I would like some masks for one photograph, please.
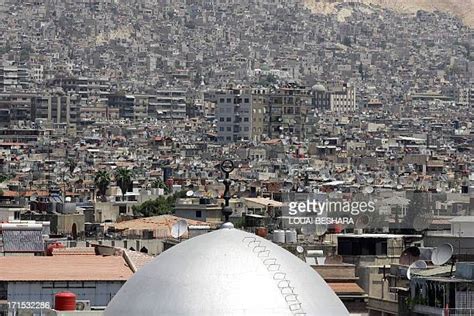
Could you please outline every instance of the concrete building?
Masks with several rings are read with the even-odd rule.
[[[244,89],[231,89],[218,94],[217,95],[217,99],[216,114],[218,141],[222,143],[227,143],[239,141],[247,141],[252,139],[252,96],[251,91]]]
[[[108,106],[113,109],[118,109],[119,113],[119,117],[124,119],[128,119],[132,121],[143,120],[148,116],[149,108],[149,96],[145,95],[131,95],[117,94],[113,94],[108,96]]]
[[[353,112],[357,109],[356,100],[356,94],[355,87],[345,83],[341,86],[336,86],[327,90],[324,86],[320,85],[313,86],[312,92],[313,94],[313,106],[320,109],[324,109],[329,110],[332,112]]]
[[[45,123],[50,124],[55,127],[70,127],[75,126],[79,123],[80,105],[80,97],[76,94],[70,94],[55,93],[51,94],[46,94],[32,98],[31,113],[31,120],[36,121],[41,121]]]
[[[155,117],[161,119],[186,119],[186,91],[179,89],[164,89],[162,90],[157,90],[155,95],[150,97],[148,113],[151,117]]]
[[[26,90],[30,84],[29,75],[28,69],[21,67],[16,66],[18,65],[10,65],[5,63],[2,65],[0,65],[0,92],[13,91],[17,91]]]
[[[60,87],[67,93],[71,93],[78,94],[81,99],[81,104],[85,105],[93,101],[106,101],[108,96],[110,92],[110,84],[108,80],[99,78],[73,77],[67,77],[63,78],[56,78],[49,83],[52,86],[56,87]]]
[[[0,258],[0,266],[2,273],[0,284],[0,302],[42,302],[54,307],[54,294],[63,291],[73,291],[79,300],[86,300],[92,306],[106,306],[112,298],[119,290],[128,278],[132,276],[133,272],[127,265],[125,259],[119,256],[73,255],[60,255],[56,256],[8,256]]]
[[[305,125],[308,111],[311,104],[311,95],[309,89],[292,84],[280,88],[273,92],[269,97],[268,110],[269,114],[267,115],[268,121],[268,136],[275,139],[281,135],[294,136],[301,138],[304,138],[305,134]]]
[[[212,223],[220,223],[222,219],[221,206],[214,201],[210,199],[206,198],[181,198],[176,201],[175,212],[175,216],[200,221]]]
[[[17,124],[21,122],[27,122],[31,120],[31,104],[32,98],[36,95],[28,93],[2,93],[0,96],[0,126],[7,127],[11,124]]]

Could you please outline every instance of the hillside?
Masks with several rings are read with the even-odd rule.
[[[437,10],[455,15],[464,21],[465,24],[471,27],[474,27],[474,0],[358,0],[358,2],[369,4],[379,5],[383,7],[395,10],[402,13],[414,13],[418,10],[434,11]],[[306,6],[316,13],[329,14],[333,12],[336,5],[342,1],[335,2],[327,0],[303,0]]]

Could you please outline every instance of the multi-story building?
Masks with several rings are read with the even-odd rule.
[[[268,137],[275,138],[284,135],[294,137],[305,138],[305,127],[307,115],[311,102],[311,95],[310,90],[300,86],[294,85],[287,85],[276,90],[269,96],[268,111]]]
[[[469,105],[473,106],[474,104],[474,81],[469,87],[460,89],[459,92],[458,100],[458,104],[461,105],[469,106]]]
[[[252,140],[257,141],[261,140],[268,135],[268,129],[266,117],[268,110],[268,101],[269,89],[260,88],[258,89],[253,89],[252,94]]]
[[[50,124],[54,127],[74,127],[79,123],[80,113],[80,96],[76,94],[70,94],[55,93],[51,94],[48,94],[32,97],[31,114],[31,120],[36,121],[42,121],[43,123]]]
[[[155,95],[150,97],[149,104],[148,113],[151,117],[155,117],[161,119],[186,119],[186,91],[178,89],[167,89],[165,90],[157,90]]]
[[[218,141],[222,143],[241,141],[247,141],[252,139],[252,97],[251,90],[247,89],[230,89],[217,94],[216,118],[217,120],[217,127]]]
[[[9,91],[20,91],[28,89],[30,84],[29,75],[28,69],[21,67],[16,66],[18,65],[10,65],[5,63],[0,66],[0,91],[4,92]]]
[[[10,124],[14,124],[24,121],[22,122],[31,121],[31,106],[32,98],[36,95],[27,93],[0,93],[0,126],[5,127],[9,126]]]
[[[317,85],[313,86],[312,90],[313,98],[313,106],[319,109],[329,110],[332,112],[352,112],[356,111],[357,107],[356,102],[356,90],[354,86],[345,83],[341,86],[334,86],[327,90],[323,85]]]
[[[137,121],[146,119],[148,115],[149,111],[149,103],[152,96],[148,95],[134,95],[115,94],[109,95],[108,102],[108,107],[119,109],[119,117],[125,119],[133,121]]]
[[[107,98],[110,93],[110,82],[106,79],[96,78],[74,77],[66,77],[64,78],[56,78],[49,83],[50,86],[60,87],[67,93],[73,93],[78,94],[81,99],[81,104],[85,105],[89,103],[101,101],[103,102],[107,101]]]

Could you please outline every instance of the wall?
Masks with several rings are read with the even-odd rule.
[[[98,281],[94,282],[8,282],[8,302],[50,302],[51,306],[54,306],[54,294],[63,291],[69,291],[76,294],[78,300],[90,300],[92,306],[106,306],[113,297],[125,282],[123,281]]]

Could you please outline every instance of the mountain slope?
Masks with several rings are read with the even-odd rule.
[[[436,10],[452,14],[463,20],[466,25],[473,27],[474,25],[474,0],[357,0],[352,2],[361,2],[361,3],[378,5],[403,13],[414,13],[419,10],[434,11]],[[327,0],[303,0],[306,6],[316,13],[328,14],[334,12],[336,4],[343,2],[350,2],[341,0],[335,2]]]

